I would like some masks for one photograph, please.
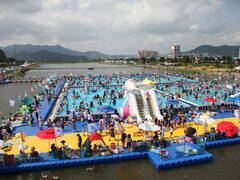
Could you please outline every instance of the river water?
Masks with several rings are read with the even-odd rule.
[[[234,180],[240,179],[240,174],[239,170],[240,166],[240,146],[239,145],[231,146],[211,149],[207,150],[214,155],[214,159],[210,162],[178,168],[176,168],[158,171],[154,169],[149,160],[145,159],[111,163],[98,166],[98,172],[87,172],[84,167],[75,167],[28,172],[0,175],[0,179],[17,180],[36,180],[41,179],[41,173],[49,174],[49,176],[56,175],[61,179],[68,180],[87,179],[85,180],[98,179],[125,180],[129,179],[133,180],[158,179],[164,180],[171,179],[169,180],[192,179],[205,179]],[[73,74],[100,73],[110,74],[116,72],[128,73],[133,72],[154,72],[158,73],[166,70],[157,70],[134,67],[111,65],[92,63],[83,63],[79,64],[41,64],[39,68],[26,73],[25,78],[33,77],[44,78],[53,76],[54,75]],[[7,116],[11,112],[15,112],[16,108],[9,107],[9,99],[13,99],[18,103],[19,96],[24,97],[26,91],[27,95],[33,95],[39,83],[23,83],[21,84],[15,84],[1,85],[0,88],[0,116]],[[213,78],[213,77],[202,75],[206,78]],[[96,68],[93,70],[87,70],[92,67]]]

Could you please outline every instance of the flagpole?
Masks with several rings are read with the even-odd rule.
[[[22,150],[24,153],[23,142],[23,135],[21,130],[20,134],[21,138],[21,142]]]

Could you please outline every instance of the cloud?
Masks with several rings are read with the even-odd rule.
[[[197,30],[199,27],[199,25],[197,24],[193,24],[190,26],[190,30]]]
[[[114,0],[48,0],[1,0],[0,21],[0,45],[6,45],[18,43],[49,44],[47,45],[59,44],[79,51],[96,50],[111,54],[136,53],[138,49],[143,48],[155,49],[162,53],[166,53],[170,51],[171,44],[176,43],[180,43],[185,50],[193,48],[201,44],[215,44],[240,43],[239,38],[229,40],[225,37],[233,37],[235,33],[239,37],[239,25],[238,21],[239,17],[238,13],[230,14],[238,11],[239,2],[234,0],[230,1],[226,0],[196,0],[192,1],[186,0]]]

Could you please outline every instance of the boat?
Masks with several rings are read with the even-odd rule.
[[[88,68],[88,70],[94,70],[94,68]]]

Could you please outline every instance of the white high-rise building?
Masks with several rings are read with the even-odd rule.
[[[172,56],[172,58],[179,58],[181,56],[180,45],[175,44],[171,46]]]
[[[139,49],[138,54],[140,58],[140,59],[145,58],[153,58],[157,59],[159,54],[158,55],[158,51],[148,50],[140,50]]]

